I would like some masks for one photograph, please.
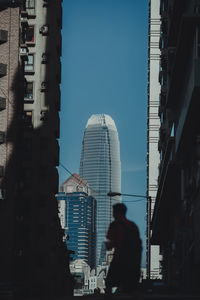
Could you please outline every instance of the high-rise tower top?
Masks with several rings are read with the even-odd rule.
[[[93,114],[89,119],[87,123],[86,128],[90,125],[100,125],[104,126],[103,125],[107,126],[109,125],[113,126],[117,131],[116,126],[114,121],[109,115],[105,114]]]

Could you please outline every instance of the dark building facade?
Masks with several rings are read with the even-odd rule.
[[[57,202],[55,195],[58,189],[58,175],[56,167],[59,163],[59,148],[58,144],[59,132],[60,83],[61,67],[60,61],[61,49],[62,1],[29,0],[23,1],[2,0],[0,4],[0,237],[1,241],[0,252],[0,287],[7,286],[11,290],[28,295],[63,295],[71,290],[67,248],[63,240],[64,233],[60,226]]]
[[[163,256],[162,267],[163,278],[171,285],[181,286],[185,290],[195,291],[199,290],[200,246],[200,124],[199,119],[200,101],[200,2],[195,0],[186,1],[184,0],[161,0],[160,5],[161,24],[160,41],[160,51],[161,49],[159,79],[161,86],[159,109],[160,120],[161,122],[158,147],[161,161],[159,166],[158,189],[154,210],[152,222],[152,244],[159,245]]]

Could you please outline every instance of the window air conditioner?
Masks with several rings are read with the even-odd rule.
[[[48,55],[45,53],[43,53],[42,56],[42,63],[44,63],[44,64],[48,62]]]
[[[46,111],[41,111],[41,115],[40,120],[44,121],[48,119],[48,112]]]
[[[49,30],[48,26],[47,25],[43,25],[40,29],[39,32],[43,35],[47,35]]]
[[[47,89],[47,82],[42,82],[41,85],[41,89],[42,91],[46,91]]]

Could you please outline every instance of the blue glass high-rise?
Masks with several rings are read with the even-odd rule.
[[[96,237],[96,200],[92,196],[88,196],[85,192],[74,192],[70,193],[60,192],[57,197],[59,203],[64,201],[65,205],[64,211],[65,219],[64,221],[65,225],[65,232],[68,237],[67,244],[68,249],[74,251],[74,254],[71,260],[82,259],[93,269],[96,265],[96,245],[95,241]]]
[[[108,191],[112,191],[121,193],[121,172],[120,149],[118,134],[114,121],[110,116],[103,114],[99,114],[95,115],[92,115],[88,121],[85,130],[82,145],[82,149],[79,175],[88,182],[93,196],[94,196],[97,201],[97,239],[96,237],[97,245],[97,264],[101,264],[105,258],[105,249],[104,242],[107,230],[109,225],[112,220],[112,205],[117,202],[121,202],[121,197],[117,196],[114,199],[107,196]]]

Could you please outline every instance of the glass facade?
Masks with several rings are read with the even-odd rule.
[[[65,201],[65,209],[64,216],[65,220],[64,225],[66,236],[68,236],[67,245],[68,249],[75,252],[72,258],[73,261],[77,259],[83,259],[92,268],[94,268],[96,264],[96,246],[95,248],[96,242],[96,200],[92,197],[83,192],[79,192],[67,193],[62,192],[57,195],[59,206],[61,208],[61,202]]]
[[[111,117],[107,115],[101,114],[99,115],[92,115],[87,124],[84,134],[82,145],[82,149],[80,165],[80,176],[87,181],[91,189],[91,193],[97,201],[97,250],[97,264],[101,264],[105,258],[105,251],[104,242],[107,230],[109,225],[112,220],[112,205],[117,202],[121,202],[121,197],[110,198],[106,195],[110,191],[121,193],[121,173],[120,148],[118,134],[115,124]]]

